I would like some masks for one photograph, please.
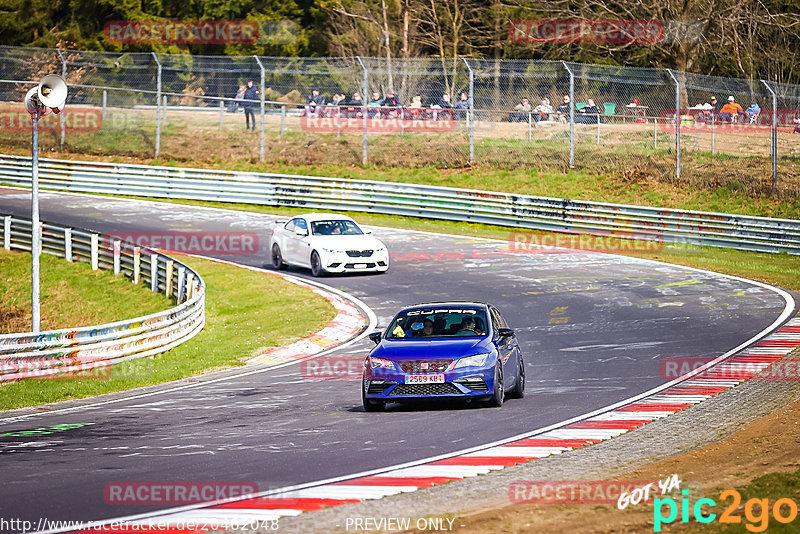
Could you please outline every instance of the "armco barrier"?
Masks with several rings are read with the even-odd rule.
[[[40,183],[43,188],[67,191],[243,203],[313,209],[347,210],[473,222],[520,228],[566,232],[613,233],[621,237],[650,238],[664,241],[756,251],[800,254],[800,221],[795,220],[615,204],[413,184],[310,176],[244,172],[48,159],[40,159]],[[0,154],[0,183],[30,187],[30,158]]]
[[[130,277],[134,283],[147,283],[151,289],[176,298],[178,305],[168,310],[137,318],[108,324],[70,329],[0,335],[0,381],[49,376],[69,373],[75,376],[96,376],[91,370],[109,371],[113,363],[152,355],[166,351],[186,341],[202,330],[205,323],[205,284],[201,276],[179,261],[154,251],[132,247],[88,231],[45,223],[41,227],[43,252],[63,257],[68,261],[87,261],[94,269],[107,268]],[[0,214],[0,242],[5,249],[31,250],[31,220]],[[114,246],[101,246],[103,239]]]

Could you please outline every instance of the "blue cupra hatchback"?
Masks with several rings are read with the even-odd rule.
[[[475,302],[424,303],[406,308],[398,313],[385,331],[372,333],[369,337],[377,344],[364,361],[362,388],[362,400],[365,411],[382,411],[388,402],[404,402],[418,399],[459,398],[483,400],[490,406],[501,407],[505,396],[523,398],[525,385],[525,368],[522,354],[514,332],[494,306]]]

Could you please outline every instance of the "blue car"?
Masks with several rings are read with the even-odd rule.
[[[362,400],[365,411],[382,411],[388,402],[404,402],[417,399],[460,398],[480,400],[491,406],[502,406],[505,394],[515,398],[524,397],[525,381],[525,368],[522,354],[514,332],[494,306],[475,302],[424,303],[404,309],[397,314],[385,331],[372,333],[370,337],[377,345],[365,359],[362,386]]]

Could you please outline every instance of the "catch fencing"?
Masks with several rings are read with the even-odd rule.
[[[432,59],[338,58],[301,58],[197,56],[175,54],[94,52],[70,50],[0,47],[0,144],[22,149],[28,146],[22,102],[26,90],[46,73],[62,74],[70,85],[66,113],[48,119],[39,140],[44,149],[67,149],[71,152],[182,160],[265,161],[292,164],[328,163],[456,167],[486,165],[501,168],[529,167],[554,172],[582,171],[617,174],[633,182],[651,178],[733,186],[753,191],[800,192],[796,127],[800,118],[800,87],[761,80],[730,79],[669,70],[533,60]],[[731,97],[745,109],[756,103],[759,111],[728,117],[708,108],[714,95],[721,106]],[[251,79],[259,92],[258,100],[248,103],[235,95]],[[255,132],[245,131],[244,107],[252,108],[256,119]],[[312,108],[306,101],[315,87],[326,104]],[[395,93],[399,106],[387,104],[387,93]],[[557,110],[567,96],[570,103],[560,114]]]
[[[84,261],[90,263],[93,270],[110,269],[116,274],[122,273],[136,283],[149,284],[150,289],[176,299],[177,305],[170,309],[145,316],[107,324],[77,328],[53,330],[37,333],[0,334],[0,381],[61,376],[84,378],[109,377],[113,364],[132,359],[150,356],[166,351],[188,340],[201,331],[205,323],[205,283],[199,274],[179,261],[158,252],[125,244],[114,238],[79,229],[44,222],[41,226],[42,252],[62,257],[67,261]],[[2,223],[2,246],[7,250],[31,251],[32,224],[30,219],[4,215],[0,219]]]
[[[684,243],[755,251],[800,254],[800,221],[794,220],[625,205],[413,184],[266,173],[259,173],[47,159],[40,159],[39,178],[42,188],[63,191],[253,204],[308,209],[355,211],[480,223],[517,228],[575,233],[585,233],[631,240]],[[0,183],[30,187],[30,159],[17,156],[0,155]]]

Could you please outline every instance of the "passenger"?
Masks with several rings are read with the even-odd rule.
[[[425,319],[423,323],[422,336],[425,337],[431,337],[434,333],[434,325],[433,321],[429,319]]]
[[[462,319],[461,325],[461,329],[455,334],[462,336],[470,336],[478,334],[476,327],[476,323],[474,318],[470,316],[467,316]]]

